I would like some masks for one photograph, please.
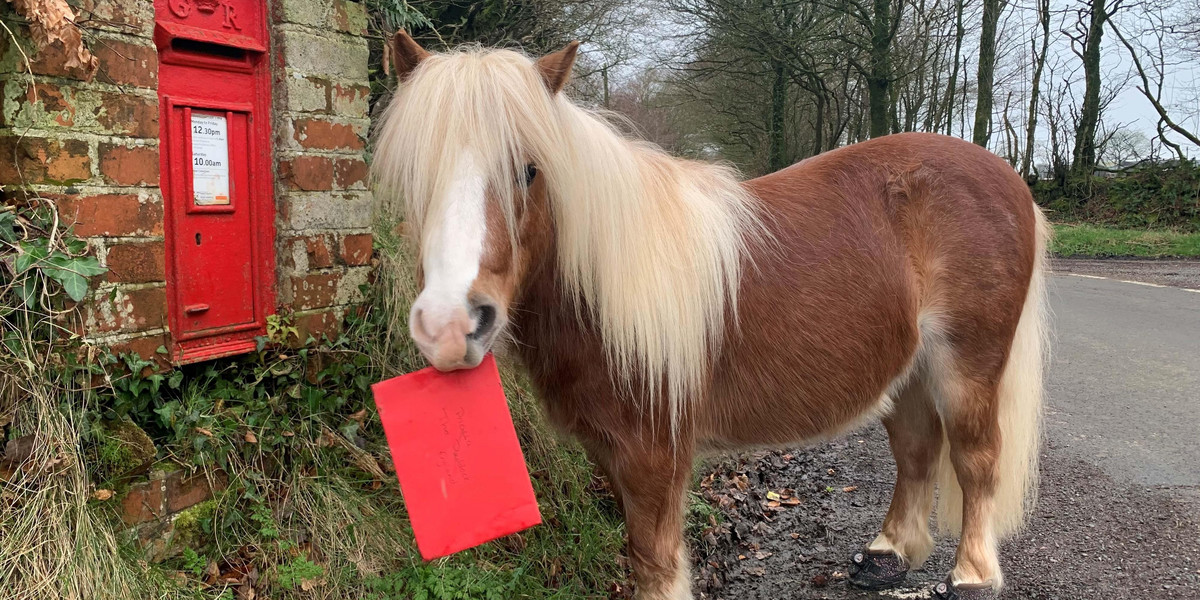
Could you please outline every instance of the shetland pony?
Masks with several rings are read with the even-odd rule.
[[[961,534],[955,565],[934,596],[970,598],[993,595],[1002,584],[996,541],[1020,528],[1035,491],[1042,390],[1046,224],[1022,179],[1003,161],[978,146],[935,134],[896,134],[836,150],[745,183],[728,167],[671,157],[655,146],[626,139],[599,114],[571,103],[561,92],[574,62],[577,43],[535,61],[514,51],[473,48],[431,55],[400,31],[389,48],[401,82],[378,128],[372,176],[385,210],[403,216],[418,246],[422,288],[410,311],[410,334],[433,367],[444,370],[474,367],[501,339],[529,372],[551,423],[577,437],[608,478],[626,520],[630,555],[640,600],[691,598],[683,529],[683,497],[697,453],[822,440],[876,417],[884,420],[899,472],[882,530],[851,562],[852,583],[872,590],[897,585],[927,558],[933,545],[928,523],[937,484],[941,526]]]

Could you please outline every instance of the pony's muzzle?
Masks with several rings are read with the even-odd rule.
[[[494,340],[501,327],[499,310],[495,304],[483,297],[474,299],[466,306],[461,305],[448,308],[434,305],[419,298],[413,306],[410,315],[410,334],[420,350],[430,364],[440,371],[450,371],[478,366]]]

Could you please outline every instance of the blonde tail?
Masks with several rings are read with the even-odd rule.
[[[1019,531],[1036,502],[1038,477],[1038,465],[1044,385],[1043,375],[1049,348],[1049,313],[1046,296],[1046,281],[1049,268],[1047,250],[1053,231],[1035,204],[1036,232],[1036,262],[1018,326],[998,388],[999,418],[1002,443],[998,464],[998,483],[994,497],[992,531],[998,541]],[[944,443],[938,470],[939,494],[937,511],[939,530],[957,533],[961,531],[962,495],[948,452],[949,443]]]

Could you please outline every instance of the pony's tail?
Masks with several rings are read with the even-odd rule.
[[[992,534],[1000,540],[1019,531],[1036,503],[1038,476],[1038,466],[1044,386],[1043,374],[1049,351],[1049,312],[1046,295],[1046,281],[1049,270],[1047,248],[1052,235],[1052,230],[1039,208],[1035,204],[1036,236],[1036,256],[1034,269],[1018,326],[998,388],[998,415],[1002,443],[998,460],[998,480],[993,502]],[[961,532],[962,494],[948,452],[949,444],[944,442],[938,472],[939,485],[938,514],[939,530]]]

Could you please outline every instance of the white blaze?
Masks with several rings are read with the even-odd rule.
[[[455,318],[469,313],[467,298],[470,289],[479,271],[486,231],[485,197],[486,179],[472,151],[464,151],[459,156],[455,170],[455,177],[447,189],[448,196],[442,205],[446,208],[427,228],[422,255],[424,287],[412,308],[410,327],[418,336],[422,334],[435,338]]]

